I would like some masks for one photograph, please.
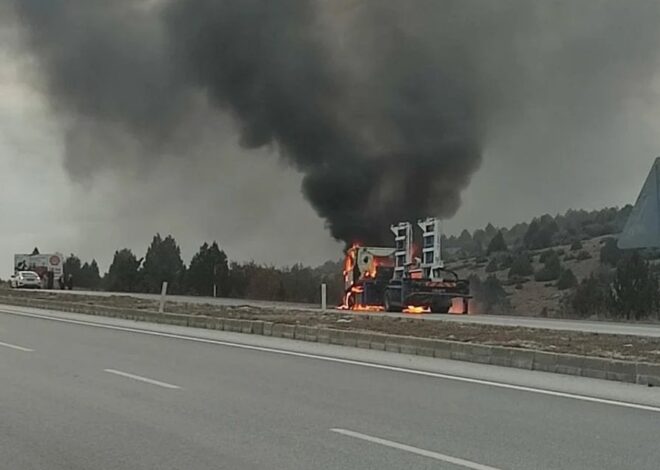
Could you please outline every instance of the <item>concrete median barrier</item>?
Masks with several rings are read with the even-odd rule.
[[[253,332],[253,325],[256,321],[248,320],[238,320],[239,322],[240,328],[240,332],[243,333],[248,334],[252,334]]]
[[[263,322],[263,335],[266,336],[273,336],[273,322]]]
[[[284,338],[291,339],[295,339],[295,333],[296,325],[283,324],[282,327],[282,337]]]
[[[341,344],[345,346],[352,347],[357,347],[357,343],[358,333],[349,331],[344,331],[343,333],[342,342]]]
[[[625,382],[636,382],[637,368],[637,363],[618,360],[612,360],[607,363],[606,379],[611,380]]]
[[[385,344],[385,340],[382,338],[378,338],[377,340],[373,340],[370,344],[370,349],[382,351],[384,351],[386,346]]]
[[[420,338],[362,331],[355,331],[254,320],[169,313],[91,305],[84,303],[61,302],[17,297],[0,297],[0,304],[127,319],[135,321],[159,323],[198,328],[223,330],[232,332],[270,336],[313,342],[415,355],[548,372],[656,386],[660,386],[660,364],[619,360],[602,357],[574,355],[535,350],[436,339]]]
[[[581,356],[566,354],[561,354],[563,355],[558,355],[557,360],[556,372],[563,374],[570,375],[582,375],[583,357]]]
[[[550,352],[534,351],[532,369],[545,372],[557,372],[558,354]]]
[[[512,348],[510,355],[510,362],[509,367],[531,370],[533,369],[534,355],[534,351],[530,350],[525,350]],[[492,348],[494,349],[497,347],[493,346]]]
[[[640,384],[652,386],[660,386],[660,364],[656,364],[646,363],[640,362],[642,363],[637,363],[636,370],[636,375],[635,382]]]

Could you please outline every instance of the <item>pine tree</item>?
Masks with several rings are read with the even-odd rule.
[[[112,263],[104,280],[105,289],[110,291],[127,292],[136,292],[139,286],[139,269],[142,259],[137,259],[130,249],[123,249],[115,252]]]
[[[638,320],[651,316],[656,316],[658,309],[659,294],[658,287],[658,281],[654,273],[650,270],[649,265],[638,253],[635,252],[619,261],[612,285],[611,296],[611,308],[614,315],[623,316],[628,320],[633,319]]]
[[[175,293],[180,293],[185,269],[180,253],[180,249],[173,237],[169,235],[163,239],[159,234],[155,234],[145,256],[144,263],[141,273],[142,277],[142,285],[141,290],[151,293],[159,293],[164,281],[168,281],[168,292]]]
[[[64,276],[67,280],[71,276],[74,283],[78,284],[81,278],[81,260],[73,254],[69,254],[71,255],[65,259],[63,266]]]
[[[489,254],[497,252],[508,251],[508,248],[501,231],[498,231],[496,235],[492,238],[488,246],[487,251],[488,256]]]
[[[209,246],[206,242],[201,246],[199,250],[193,257],[186,275],[186,290],[192,294],[209,296],[213,295],[214,289],[214,284],[217,288],[217,294],[222,296],[229,295],[229,271],[226,253],[219,249],[218,245],[215,241]]]

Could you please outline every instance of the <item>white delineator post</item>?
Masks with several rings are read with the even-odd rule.
[[[327,311],[327,287],[326,283],[322,283],[321,286],[321,310],[325,311],[326,309]]]
[[[163,281],[162,286],[160,298],[159,309],[159,313],[163,313],[164,311],[165,298],[166,296],[168,283],[167,281]]]

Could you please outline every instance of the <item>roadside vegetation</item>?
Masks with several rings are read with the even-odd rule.
[[[72,275],[76,287],[97,290],[144,293],[159,293],[163,281],[168,281],[168,292],[172,294],[210,296],[214,294],[215,285],[216,296],[311,303],[319,301],[321,283],[327,283],[329,301],[340,303],[343,285],[341,262],[328,262],[316,268],[307,267],[299,264],[283,268],[258,264],[252,261],[243,263],[232,262],[216,242],[203,243],[187,265],[183,261],[180,248],[174,237],[155,234],[144,256],[138,258],[130,249],[125,248],[116,251],[107,273],[101,277],[97,261],[83,262],[74,253],[67,257],[64,266],[65,276]]]
[[[571,210],[556,216],[545,215],[509,228],[498,228],[490,224],[471,233],[464,229],[458,236],[443,237],[444,257],[450,267],[471,280],[476,310],[482,313],[514,313],[526,315],[568,316],[584,318],[619,318],[629,320],[658,319],[660,303],[657,274],[660,269],[658,250],[622,251],[616,247],[616,236],[622,229],[632,207],[627,206],[593,211]],[[65,261],[65,274],[73,276],[76,287],[125,292],[159,293],[163,281],[167,281],[169,293],[205,296],[217,296],[266,300],[317,303],[319,296],[319,284],[327,283],[329,302],[340,302],[343,286],[341,261],[329,262],[314,268],[298,264],[287,267],[278,267],[249,262],[233,262],[217,242],[203,243],[187,265],[183,260],[180,248],[173,236],[155,234],[144,256],[139,256],[126,248],[116,251],[106,274],[102,276],[96,260],[83,261],[72,253]]]

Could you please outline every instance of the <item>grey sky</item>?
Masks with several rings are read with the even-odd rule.
[[[273,146],[251,151],[240,147],[232,119],[202,106],[184,118],[195,127],[195,145],[170,152],[147,163],[134,161],[130,141],[123,147],[124,164],[89,170],[82,168],[74,181],[64,167],[72,162],[65,155],[64,132],[70,116],[53,107],[41,88],[40,73],[33,58],[16,45],[16,29],[3,22],[0,35],[0,278],[10,273],[12,253],[29,251],[36,245],[43,251],[74,252],[86,260],[95,257],[105,270],[115,249],[130,246],[140,257],[154,232],[172,233],[181,245],[186,263],[202,241],[217,240],[231,258],[286,265],[299,261],[315,264],[338,256],[342,246],[333,240],[300,191],[301,175],[283,162]],[[487,224],[508,225],[540,214],[562,212],[570,208],[594,208],[632,203],[654,158],[660,153],[660,76],[658,70],[657,33],[650,30],[660,10],[655,2],[630,1],[628,17],[607,16],[607,7],[601,17],[558,23],[549,20],[545,30],[538,31],[539,43],[520,48],[519,54],[503,55],[503,44],[495,43],[490,60],[520,61],[526,64],[523,77],[498,67],[486,68],[489,80],[499,79],[505,102],[487,101],[498,110],[488,122],[481,165],[462,194],[463,202],[455,216],[444,225],[450,233]],[[90,140],[89,152],[108,152]],[[555,46],[564,40],[571,45],[567,51]],[[534,12],[552,19],[556,12]],[[536,53],[543,61],[529,60]]]

